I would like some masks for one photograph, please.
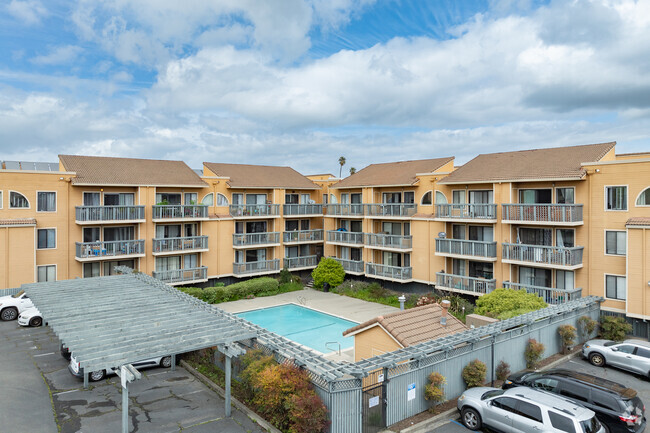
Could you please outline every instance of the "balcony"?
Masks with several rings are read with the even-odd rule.
[[[164,282],[172,285],[181,284],[185,284],[203,282],[207,281],[207,267],[202,266],[202,267],[191,268],[160,271],[156,271],[152,272],[152,276]]]
[[[236,218],[272,218],[279,217],[279,204],[259,204],[249,205],[237,204],[229,206],[230,215]]]
[[[360,275],[364,273],[364,261],[358,261],[333,257],[337,261],[342,265],[346,273]]]
[[[539,267],[572,270],[583,267],[582,260],[584,247],[568,247],[546,246],[520,244],[502,243],[502,262],[521,265],[533,265]]]
[[[152,218],[154,222],[186,221],[187,220],[208,220],[208,205],[152,205],[153,211]]]
[[[352,232],[340,231],[327,231],[327,243],[348,245],[363,246],[364,233],[360,232]]]
[[[75,243],[76,248],[75,259],[80,262],[103,260],[117,258],[123,258],[144,257],[145,253],[145,240],[128,240],[126,241],[94,242],[88,242],[84,243],[78,242]]]
[[[513,224],[525,224],[529,223],[538,225],[575,226],[583,224],[583,204],[503,204],[502,222]]]
[[[366,215],[375,218],[389,219],[404,218],[410,218],[417,212],[417,205],[412,203],[401,203],[391,204],[385,203],[383,204],[366,204]]]
[[[263,232],[261,233],[245,233],[239,234],[237,233],[233,234],[233,247],[236,248],[261,247],[272,246],[276,246],[280,245],[280,232]]]
[[[294,270],[314,268],[318,265],[317,255],[313,255],[311,256],[294,257],[288,258],[284,258],[284,267],[290,270]]]
[[[381,234],[367,233],[365,236],[366,246],[370,248],[392,250],[408,250],[412,249],[412,236],[394,235]]]
[[[153,239],[153,255],[163,255],[175,253],[192,252],[200,252],[208,250],[208,236],[195,236],[193,237],[159,238]]]
[[[492,292],[496,287],[496,279],[488,279],[465,276],[444,273],[439,271],[436,275],[436,288],[439,289],[469,294],[478,296]]]
[[[476,222],[496,223],[497,215],[497,204],[435,204],[435,214],[434,219],[439,221]]]
[[[364,204],[328,204],[324,206],[326,211],[326,216],[343,217],[357,216],[362,217],[364,214]]]
[[[323,204],[284,204],[283,207],[283,216],[307,216],[311,215],[316,216],[323,216]]]
[[[323,242],[323,229],[315,229],[313,230],[289,231],[283,232],[283,244],[302,243],[318,243]]]
[[[76,223],[81,225],[90,224],[130,223],[138,223],[145,222],[145,206],[119,206],[76,206],[75,211],[75,217]]]
[[[273,259],[271,260],[266,260],[253,262],[239,263],[233,263],[233,273],[236,277],[240,276],[259,275],[273,273],[280,271],[280,259]]]
[[[469,240],[449,239],[435,238],[436,248],[435,255],[465,259],[488,261],[496,261],[497,253],[496,246],[496,242],[489,242]]]
[[[366,263],[366,276],[382,279],[403,282],[408,282],[412,280],[412,267],[402,267],[379,264],[371,263]]]
[[[504,281],[504,287],[506,288],[518,290],[523,289],[530,293],[534,293],[541,297],[547,304],[557,305],[580,298],[582,289],[578,288],[569,290],[544,287],[540,286],[528,285],[517,283],[512,283],[508,281]]]

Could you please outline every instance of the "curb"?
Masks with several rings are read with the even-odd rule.
[[[231,404],[244,413],[251,419],[255,421],[259,426],[267,430],[267,432],[274,433],[283,433],[273,426],[256,413],[231,395]],[[185,361],[181,359],[180,365],[186,369],[191,374],[223,398],[225,398],[225,390],[217,385],[208,378],[191,366]]]

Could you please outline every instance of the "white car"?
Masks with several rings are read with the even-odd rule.
[[[25,310],[19,314],[18,319],[18,325],[22,326],[40,327],[43,323],[43,319],[41,314],[36,307],[32,307]]]
[[[35,306],[23,290],[13,295],[4,296],[0,297],[0,320],[7,321],[15,320],[18,316],[21,313],[27,309]]]
[[[145,368],[160,366],[166,368],[172,367],[172,359],[169,355],[167,356],[149,359],[133,363],[132,366],[139,370]],[[68,368],[71,374],[76,377],[83,378],[84,372],[80,365],[76,360],[74,356],[71,356]],[[109,375],[117,374],[115,372],[117,368],[110,369],[94,371],[89,374],[90,381],[98,381]]]

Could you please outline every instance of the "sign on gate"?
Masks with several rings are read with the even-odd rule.
[[[416,397],[416,384],[414,383],[410,384],[409,384],[407,388],[407,401],[410,401],[415,399]]]

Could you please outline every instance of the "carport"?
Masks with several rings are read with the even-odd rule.
[[[128,432],[128,383],[140,375],[130,364],[145,359],[172,355],[172,368],[174,368],[176,354],[217,346],[226,356],[226,416],[231,416],[230,387],[231,374],[230,367],[232,357],[242,354],[244,350],[235,342],[258,337],[259,328],[181,292],[145,274],[134,273],[128,268],[119,268],[121,275],[30,284],[22,286],[62,344],[69,349],[84,370],[84,387],[88,387],[88,376],[89,372],[117,367],[122,381],[122,432]]]

